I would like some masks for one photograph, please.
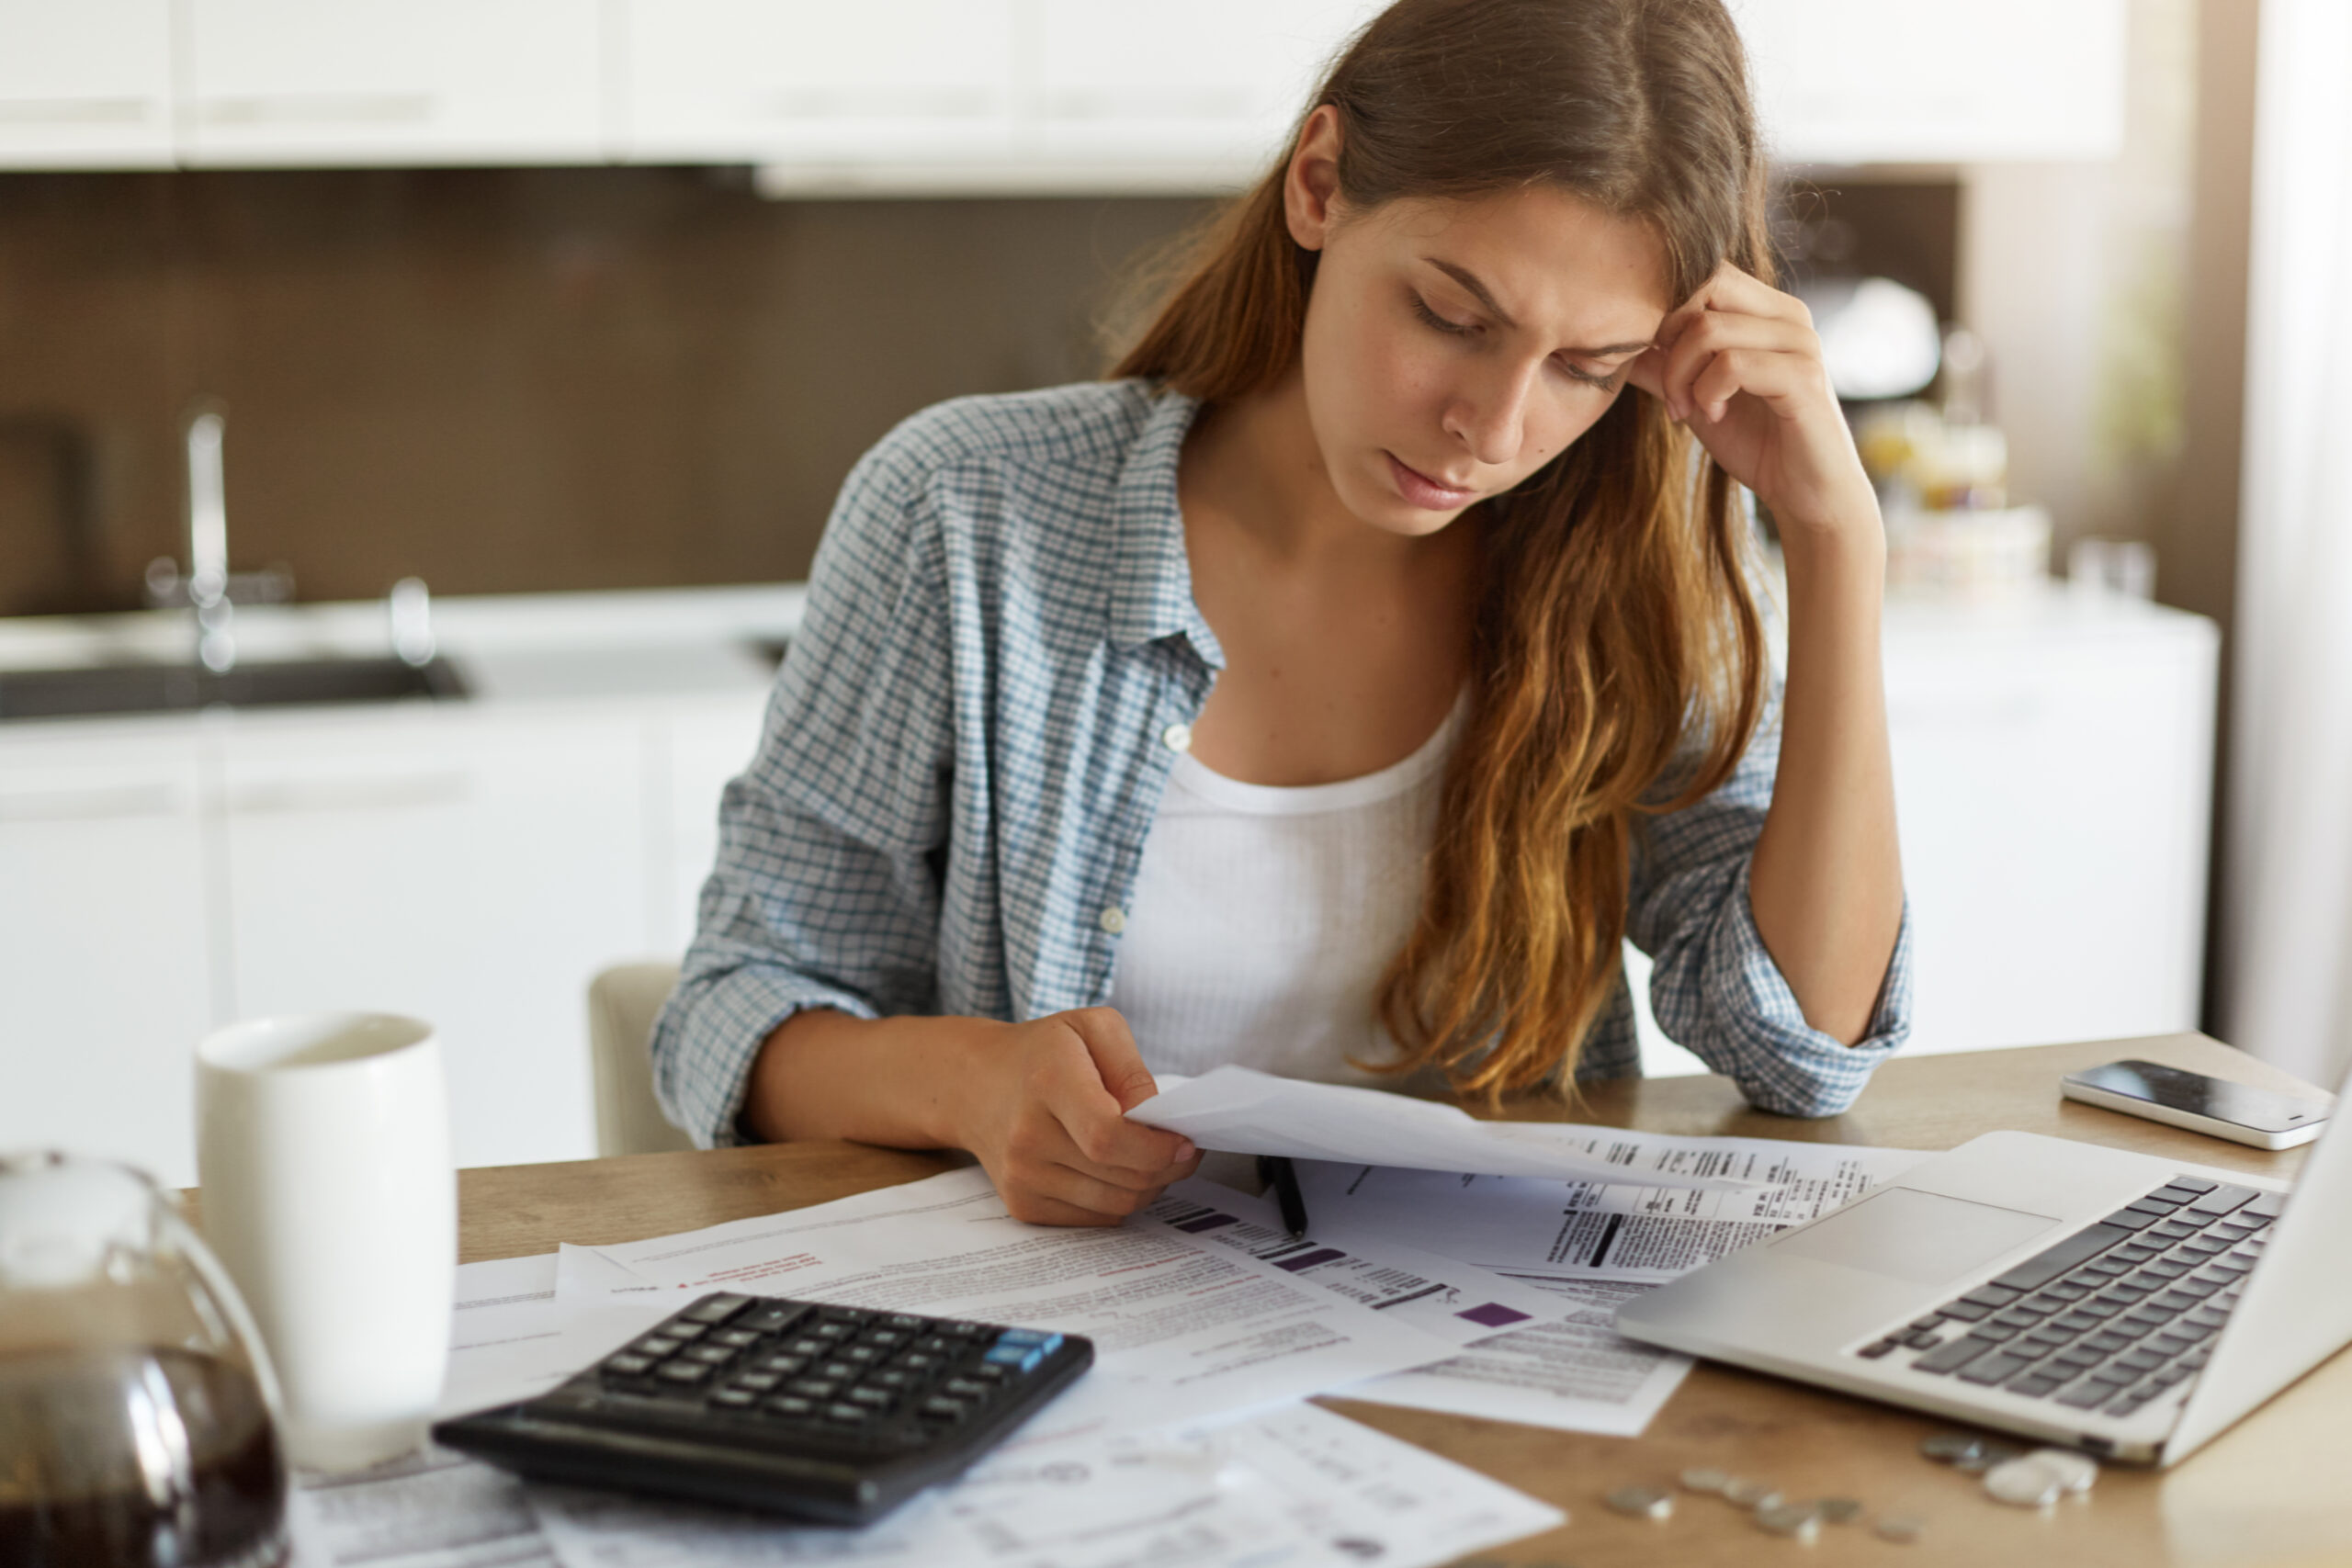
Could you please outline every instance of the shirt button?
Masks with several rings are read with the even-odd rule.
[[[1123,931],[1126,924],[1126,916],[1123,908],[1114,906],[1102,910],[1097,920],[1102,931],[1114,935]]]
[[[1189,750],[1192,734],[1189,725],[1176,722],[1163,730],[1161,738],[1165,745],[1170,750],[1181,752]]]

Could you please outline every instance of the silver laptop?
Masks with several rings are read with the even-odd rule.
[[[1628,1337],[2128,1461],[2169,1464],[2193,1451],[2352,1338],[2352,1099],[2344,1099],[2289,1193],[2284,1184],[2086,1144],[2016,1132],[1993,1133],[1918,1165],[1897,1181],[1844,1208],[1696,1270],[1620,1308],[1616,1325]]]

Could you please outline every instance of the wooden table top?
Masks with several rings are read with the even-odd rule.
[[[2192,1564],[2352,1562],[2352,1356],[2338,1355],[2193,1457],[2162,1473],[2110,1465],[2089,1495],[2041,1513],[2005,1506],[1985,1496],[1977,1479],[1921,1458],[1918,1441],[1950,1423],[1742,1371],[1701,1364],[1637,1440],[1585,1435],[1345,1401],[1326,1402],[1350,1416],[1483,1471],[1567,1511],[1567,1526],[1467,1560],[1485,1568],[1512,1565],[1857,1563]],[[1847,1115],[1807,1122],[1754,1112],[1717,1077],[1631,1080],[1597,1087],[1582,1106],[1518,1105],[1505,1114],[1525,1119],[1565,1119],[1679,1134],[1749,1136],[1940,1150],[2001,1127],[2064,1136],[2273,1177],[2291,1176],[2303,1151],[2264,1152],[2060,1100],[2062,1074],[2122,1056],[2140,1056],[2253,1084],[2295,1087],[2287,1076],[2206,1037],[2187,1035],[1890,1060]],[[609,1244],[815,1203],[945,1169],[938,1157],[838,1144],[806,1144],[470,1170],[460,1174],[462,1257],[468,1261],[545,1252],[560,1243]],[[1793,1497],[1851,1496],[1877,1512],[1919,1515],[1928,1529],[1914,1545],[1886,1543],[1858,1526],[1828,1527],[1811,1547],[1769,1535],[1722,1500],[1683,1493],[1669,1521],[1633,1520],[1606,1510],[1602,1497],[1622,1484],[1664,1485],[1690,1465],[1770,1481]]]

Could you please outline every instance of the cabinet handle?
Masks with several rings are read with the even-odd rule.
[[[153,100],[138,97],[86,97],[17,98],[0,99],[0,126],[69,126],[141,125],[154,118]]]
[[[169,784],[120,785],[81,790],[0,795],[0,822],[43,822],[116,819],[176,815],[182,802],[181,789]]]
[[[232,792],[229,807],[235,813],[257,815],[309,811],[400,808],[460,804],[473,795],[473,778],[460,772],[399,778],[362,778],[249,784]]]
[[[437,117],[437,100],[433,94],[318,93],[314,94],[278,94],[203,99],[198,113],[203,123],[213,127],[413,125],[429,123]]]

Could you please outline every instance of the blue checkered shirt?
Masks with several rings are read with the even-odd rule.
[[[755,759],[723,792],[718,860],[700,896],[699,928],[651,1045],[657,1089],[668,1115],[704,1144],[735,1143],[748,1072],[763,1038],[796,1010],[824,1006],[858,1017],[941,1013],[1019,1021],[1108,1001],[1125,908],[1174,754],[1162,734],[1198,716],[1225,657],[1193,599],[1176,486],[1178,454],[1196,404],[1135,381],[954,400],[913,416],[868,453],[847,479],[814,560],[804,617],[780,671]],[[1747,879],[1778,756],[1778,725],[1769,724],[1719,791],[1642,831],[1633,864],[1629,937],[1656,960],[1651,994],[1659,1025],[1766,1109],[1802,1116],[1842,1111],[1909,1029],[1907,918],[1867,1039],[1851,1047],[1809,1027],[1752,921]],[[1581,1053],[1579,1079],[1640,1072],[1630,994],[1621,986]]]

